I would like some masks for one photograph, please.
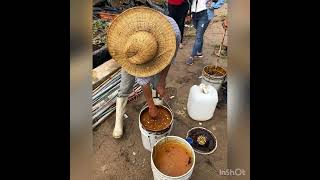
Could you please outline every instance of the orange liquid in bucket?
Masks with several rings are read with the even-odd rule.
[[[155,165],[159,171],[168,176],[170,176],[174,177],[183,175],[188,172],[191,168],[193,163],[192,160],[191,152],[188,151],[182,144],[175,142],[167,142],[157,146],[154,150],[153,159]]]
[[[158,111],[158,115],[157,119],[152,119],[150,115],[149,116],[148,108],[146,108],[143,112],[141,116],[141,123],[146,130],[155,131],[160,131],[165,129],[169,127],[172,120],[171,113],[165,108],[161,106],[157,106]]]

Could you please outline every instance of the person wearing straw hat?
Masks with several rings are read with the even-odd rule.
[[[141,85],[147,102],[150,116],[156,119],[158,112],[153,100],[150,84],[162,98],[166,98],[165,85],[166,78],[171,65],[174,61],[181,38],[180,30],[176,22],[171,18],[153,9],[145,7],[134,7],[123,12],[113,20],[108,30],[108,35],[107,39],[108,49],[113,59],[122,67],[121,74],[121,81],[116,102],[116,115],[115,126],[113,132],[113,137],[118,138],[122,137],[123,131],[123,117],[129,94],[135,82]]]

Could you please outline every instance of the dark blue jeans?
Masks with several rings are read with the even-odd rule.
[[[186,1],[182,3],[184,4],[178,5],[174,5],[168,4],[169,16],[173,18],[175,20],[179,27],[181,34],[181,43],[183,42],[184,28],[185,20],[189,7],[189,5],[187,1]]]
[[[195,41],[192,52],[191,56],[193,57],[197,55],[197,53],[202,53],[203,43],[203,37],[206,30],[210,22],[208,18],[207,10],[203,10],[203,11],[196,13],[192,13],[192,19],[194,27],[196,30],[196,36]]]

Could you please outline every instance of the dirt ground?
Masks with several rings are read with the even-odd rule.
[[[196,159],[195,166],[191,180],[207,180],[211,179],[220,180],[227,178],[219,175],[219,169],[227,169],[227,109],[226,105],[217,108],[212,119],[202,123],[202,125],[188,117],[186,107],[189,90],[192,85],[200,83],[201,72],[204,66],[208,64],[215,64],[217,60],[216,55],[211,55],[215,47],[221,43],[222,37],[224,31],[221,25],[221,17],[225,16],[227,11],[227,3],[223,7],[215,11],[216,17],[209,26],[205,34],[204,41],[204,56],[201,60],[197,61],[191,66],[185,65],[185,61],[190,55],[194,41],[194,36],[185,37],[184,42],[185,45],[183,49],[179,49],[177,56],[177,63],[171,67],[167,80],[168,93],[176,97],[171,100],[170,104],[175,116],[174,121],[174,126],[171,135],[179,136],[185,138],[187,131],[193,127],[200,126],[204,127],[212,131],[217,138],[217,142],[218,146],[216,151],[209,155],[201,155],[196,153]],[[144,149],[142,144],[140,131],[138,125],[138,115],[145,102],[144,96],[140,96],[136,102],[128,103],[127,110],[128,119],[124,119],[124,136],[120,139],[113,139],[112,134],[115,121],[115,113],[105,120],[93,133],[93,149],[94,153],[93,157],[94,177],[95,180],[151,180],[153,177],[150,162],[150,152]],[[218,60],[220,65],[227,68],[227,58]],[[227,35],[224,44],[227,45]],[[191,30],[186,29],[187,33]]]

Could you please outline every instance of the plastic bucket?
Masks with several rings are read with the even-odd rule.
[[[219,66],[208,65],[204,67],[202,71],[202,78],[201,83],[205,83],[204,84],[213,86],[218,92],[222,84],[225,80],[227,73],[225,69]]]
[[[193,127],[195,128],[191,128],[187,133],[186,139],[190,137],[188,137],[190,134],[190,132],[196,129],[202,129],[206,131],[210,134],[213,139],[215,143],[215,145],[213,149],[211,151],[207,152],[203,152],[197,149],[198,148],[193,148],[195,152],[198,152],[196,153],[207,155],[212,153],[216,151],[218,144],[216,136],[209,130],[205,128],[201,127]]]
[[[157,142],[152,149],[151,154],[151,166],[153,174],[154,180],[188,180],[191,178],[193,171],[195,163],[195,153],[191,145],[184,139],[180,137],[176,136],[166,136],[168,137],[164,137]],[[178,142],[181,143],[190,153],[191,151],[192,161],[192,165],[189,171],[186,173],[180,176],[172,177],[173,176],[168,176],[164,174],[159,170],[157,168],[154,163],[153,159],[153,155],[154,149],[158,146],[156,145],[161,145],[162,143],[166,143],[170,141]]]
[[[161,131],[157,132],[149,131],[143,128],[143,126],[141,122],[141,115],[144,110],[148,108],[149,107],[145,105],[140,112],[139,117],[139,128],[141,133],[141,137],[143,145],[146,150],[151,151],[155,143],[160,139],[166,136],[170,135],[170,133],[173,127],[173,123],[174,117],[172,111],[167,107],[163,105],[159,105],[157,106],[161,106],[167,109],[171,114],[172,120],[171,118],[171,123],[169,127]]]

